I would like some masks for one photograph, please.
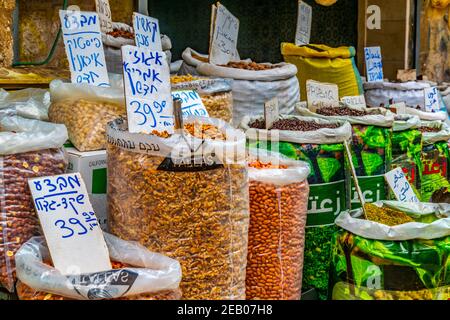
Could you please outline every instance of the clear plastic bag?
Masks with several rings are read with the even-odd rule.
[[[60,272],[50,265],[50,254],[43,237],[35,237],[24,244],[16,254],[17,276],[20,281],[16,288],[20,300],[50,300],[81,299],[85,300],[112,299],[148,300],[167,299],[180,299],[179,285],[181,278],[181,268],[179,262],[157,253],[151,252],[138,243],[125,241],[109,234],[103,233],[109,250],[113,266],[113,270],[91,274],[64,276]]]
[[[250,217],[246,281],[246,299],[267,300],[299,300],[301,295],[305,231],[309,190],[307,179],[310,172],[309,166],[305,162],[292,160],[275,153],[267,153],[262,150],[250,150],[249,186],[250,208]],[[264,168],[257,168],[258,163],[269,164],[276,167]],[[255,168],[254,161],[258,161]]]
[[[64,174],[68,163],[67,156],[62,146],[67,139],[67,131],[64,125],[60,125],[13,116],[0,119],[0,261],[0,284],[10,291],[14,289],[15,275],[15,254],[22,244],[32,237],[40,233],[40,226],[28,186],[28,178]]]
[[[246,265],[249,210],[248,205],[248,179],[245,161],[245,135],[221,120],[210,118],[197,118],[187,117],[184,123],[209,126],[218,132],[218,138],[226,133],[226,139],[195,138],[190,134],[182,135],[178,133],[166,138],[150,135],[128,133],[126,121],[118,120],[107,127],[109,231],[126,240],[138,241],[152,251],[160,252],[180,261],[183,272],[183,279],[180,286],[185,299],[245,299],[245,269]]]
[[[31,88],[21,90],[10,92],[0,88],[0,116],[5,115],[16,115],[27,118],[48,121],[48,109],[50,105],[50,95],[48,90]]]

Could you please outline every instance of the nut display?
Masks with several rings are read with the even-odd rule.
[[[112,31],[107,33],[107,34],[112,36],[116,38],[120,38],[118,37],[129,39],[134,39],[135,36],[134,33],[124,30],[119,29],[115,29]]]
[[[48,176],[62,174],[66,171],[67,161],[64,151],[60,149],[48,149],[44,150],[3,156],[0,156],[0,272],[0,284],[8,289],[12,289],[15,281],[15,262],[14,255],[21,245],[27,241],[32,237],[40,233],[40,224],[34,208],[32,197],[28,185],[28,179],[43,176]]]
[[[311,121],[303,121],[299,119],[294,118],[290,119],[282,119],[275,121],[270,129],[273,130],[279,130],[302,131],[313,131],[324,128],[330,128],[334,129],[339,127],[339,124],[331,123],[319,123]],[[265,129],[265,120],[257,119],[248,125],[252,128],[261,129]]]
[[[231,122],[232,118],[233,103],[233,99],[232,92],[226,92],[207,94],[200,94],[203,103],[207,110],[210,117],[221,119],[227,122]]]
[[[249,62],[239,61],[237,62],[229,62],[229,63],[225,65],[221,65],[221,66],[226,67],[240,69],[250,70],[255,71],[270,70],[278,67],[279,66],[268,64],[262,64],[254,62]]]
[[[51,104],[49,111],[49,117],[51,122],[65,124],[67,128],[70,140],[75,147],[80,151],[91,151],[105,149],[106,145],[105,133],[107,123],[121,116],[126,114],[126,110],[125,105],[92,101],[81,99],[79,100],[63,100]]]
[[[189,74],[187,75],[181,75],[171,76],[170,78],[171,84],[175,84],[187,82],[198,80],[201,79],[193,76]]]
[[[358,110],[346,107],[322,107],[317,110],[316,113],[327,116],[364,116],[368,114],[367,112],[362,110]]]

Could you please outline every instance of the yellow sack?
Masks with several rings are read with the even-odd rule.
[[[353,47],[342,47],[334,48],[323,45],[311,45],[297,46],[292,43],[281,43],[281,52],[284,58],[285,62],[293,64],[298,68],[297,77],[299,81],[302,100],[306,100],[306,81],[310,79],[323,82],[338,84],[340,97],[349,96],[355,96],[363,94],[362,81],[354,60],[355,50]]]

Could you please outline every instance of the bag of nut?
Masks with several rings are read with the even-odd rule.
[[[162,253],[181,262],[183,278],[180,286],[185,299],[245,299],[245,277],[246,269],[249,209],[248,204],[248,181],[246,161],[245,135],[220,119],[197,117],[187,117],[184,121],[184,130],[175,134],[164,136],[128,133],[126,120],[119,119],[109,124],[107,130],[109,230],[120,238],[139,242],[150,250]]]
[[[267,152],[261,149],[255,150],[251,149],[249,159],[249,182],[250,214],[246,282],[246,299],[267,300],[299,300],[301,295],[303,262],[309,188],[307,178],[310,172],[308,164],[301,161],[293,160],[276,153]]]
[[[24,244],[16,254],[17,276],[19,280],[17,286],[17,293],[20,300],[90,300],[109,299],[132,300],[172,300],[181,298],[181,293],[179,289],[182,274],[179,262],[160,254],[148,251],[145,247],[137,243],[122,240],[110,234],[104,233],[105,240],[108,247],[112,262],[113,270],[88,274],[63,275],[51,265],[50,253],[46,245],[44,237],[34,237]]]
[[[79,84],[65,83],[60,80],[55,80],[50,83],[51,104],[49,110],[49,118],[51,122],[65,124],[67,128],[70,140],[75,147],[80,151],[92,151],[106,149],[106,140],[105,135],[107,123],[123,115],[126,115],[126,110],[124,92],[121,76],[110,74],[111,83],[111,87],[98,87],[85,84]]]
[[[0,119],[0,285],[11,291],[14,291],[15,273],[15,262],[14,257],[16,252],[24,242],[36,235],[40,234],[40,226],[28,185],[28,179],[43,176],[59,175],[65,172],[68,163],[66,153],[62,147],[68,136],[65,126],[41,121],[28,119],[17,116],[6,116]]]

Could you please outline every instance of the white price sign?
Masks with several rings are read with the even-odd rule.
[[[295,44],[299,46],[309,44],[310,40],[311,28],[312,14],[312,10],[311,6],[300,0],[298,2],[298,9],[297,24],[295,40]]]
[[[356,107],[362,107],[366,108],[367,107],[364,95],[361,95],[357,96],[349,96],[343,97],[341,98],[341,102],[343,102],[351,106]]]
[[[153,51],[162,51],[162,48],[160,32],[158,19],[157,19],[141,14],[135,12],[133,15],[133,25],[135,34],[135,38],[136,46],[140,47],[144,47],[149,49]]]
[[[365,60],[367,76],[367,82],[379,82],[383,81],[383,69],[381,51],[381,47],[364,47],[365,56]]]
[[[407,107],[405,102],[399,102],[401,103],[397,103],[390,105],[390,108],[395,108],[396,110],[396,114],[407,114],[407,110],[406,109]]]
[[[209,62],[216,65],[221,65],[226,64],[231,61],[235,61],[239,59],[237,52],[237,45],[239,29],[239,20],[234,16],[221,4],[217,4],[217,7],[213,6],[213,12],[212,16],[215,18],[213,26],[212,38],[210,42],[209,58]]]
[[[397,200],[403,202],[413,202],[418,203],[419,201],[410,184],[406,178],[405,174],[401,168],[397,168],[385,174],[385,178],[390,187],[394,193]]]
[[[109,0],[95,0],[96,10],[99,16],[100,20],[100,27],[103,33],[113,32],[112,21],[112,16],[110,7],[109,2]]]
[[[432,87],[430,88],[425,88],[424,90],[425,104],[425,111],[430,112],[439,112],[440,110],[440,94],[437,88],[436,87]]]
[[[93,273],[112,269],[109,256],[109,252],[97,219],[89,199],[85,184],[79,173],[36,178],[28,180],[34,203],[52,259],[54,267],[64,275]]]
[[[109,86],[109,81],[100,28],[98,13],[75,11],[69,11],[61,10],[59,11],[66,53],[69,63],[72,83],[83,83],[98,86]]]
[[[127,106],[128,124],[129,132],[136,133],[150,133],[154,130],[161,131],[166,131],[170,134],[174,132],[174,127],[173,104],[171,96],[170,71],[164,52],[158,51],[151,51],[145,48],[140,48],[128,45],[122,47],[122,53],[126,102]]]
[[[182,90],[178,91],[172,92],[172,99],[179,98],[182,102],[181,108],[182,110],[182,114],[184,117],[189,116],[197,116],[210,117],[202,101],[200,96],[196,90]]]
[[[274,122],[278,121],[279,117],[279,103],[278,98],[274,98],[266,102],[264,106],[264,113],[266,129],[270,129],[273,125]]]
[[[339,102],[339,90],[337,85],[329,83],[324,83],[312,80],[307,80],[306,83],[307,97],[308,105],[313,105],[319,102]]]

